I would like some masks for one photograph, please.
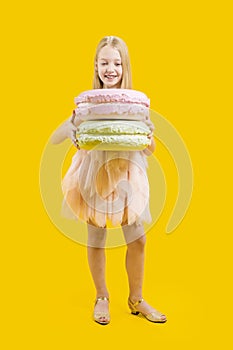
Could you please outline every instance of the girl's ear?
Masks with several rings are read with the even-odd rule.
[[[97,60],[95,63],[95,70],[97,73],[98,69]]]

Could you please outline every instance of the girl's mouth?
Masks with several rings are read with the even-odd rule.
[[[110,80],[115,78],[118,76],[114,75],[105,75],[105,78],[110,79]]]

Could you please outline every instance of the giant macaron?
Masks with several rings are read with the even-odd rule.
[[[89,149],[106,150],[144,150],[151,142],[147,135],[150,134],[150,128],[145,124],[149,119],[149,109],[150,101],[146,95],[140,91],[129,89],[94,89],[83,92],[74,99],[77,106],[75,110],[76,117],[83,121],[77,129],[76,137],[78,145],[82,149],[91,150]]]

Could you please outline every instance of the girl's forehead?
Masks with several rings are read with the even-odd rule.
[[[121,58],[119,51],[115,48],[110,46],[106,46],[104,47],[99,51],[98,58],[101,59],[116,59],[120,60]]]

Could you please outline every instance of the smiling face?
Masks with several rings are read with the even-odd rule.
[[[121,57],[119,51],[111,46],[107,45],[102,48],[99,52],[99,54],[97,58],[96,67],[100,79],[103,83],[103,88],[120,88],[121,86],[122,74],[122,66]]]

